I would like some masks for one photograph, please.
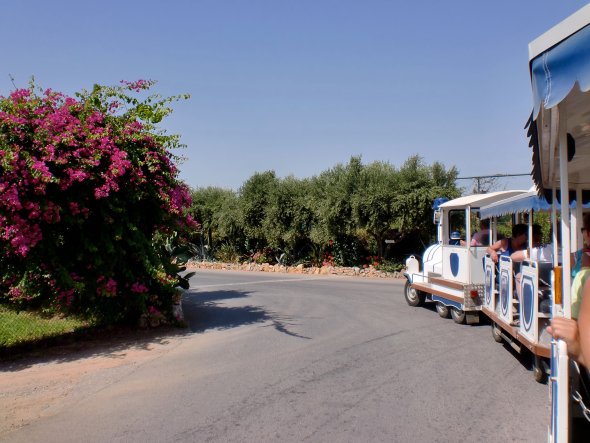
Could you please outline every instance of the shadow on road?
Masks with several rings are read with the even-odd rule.
[[[191,332],[200,333],[212,329],[228,329],[244,325],[259,323],[272,322],[268,326],[272,326],[278,331],[294,337],[307,339],[311,339],[288,330],[288,326],[296,325],[290,319],[259,307],[250,305],[242,306],[224,306],[219,303],[224,300],[247,298],[251,293],[244,291],[219,290],[207,292],[185,293],[182,306],[185,318]]]
[[[4,349],[0,353],[0,373],[18,371],[40,363],[63,363],[91,357],[107,357],[113,359],[124,358],[127,351],[134,350],[149,350],[154,345],[166,345],[176,338],[187,337],[194,333],[201,333],[213,329],[228,329],[244,325],[260,323],[273,328],[280,332],[298,338],[311,339],[291,331],[288,327],[297,325],[291,319],[253,305],[239,306],[224,306],[223,301],[246,298],[250,295],[250,292],[220,290],[207,292],[186,292],[182,305],[188,328],[166,326],[150,329],[140,329],[132,327],[111,327],[77,332],[37,342],[27,346]]]
[[[190,331],[196,333],[203,332],[209,329],[227,329],[243,325],[267,321],[272,317],[264,310],[258,307],[252,306],[242,306],[238,307],[220,306],[217,302],[224,300],[242,298],[248,297],[249,292],[220,290],[220,291],[203,292],[195,293],[185,293],[182,305],[186,323],[188,323]]]

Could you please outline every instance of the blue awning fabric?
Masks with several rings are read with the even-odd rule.
[[[559,104],[569,93],[577,82],[582,92],[590,91],[590,25],[581,29],[569,37],[532,60],[530,68],[533,93],[534,107],[532,117],[534,121],[537,117],[542,105],[546,110]]]
[[[530,62],[530,68],[534,107],[525,127],[529,141],[529,145],[532,149],[532,178],[539,192],[539,196],[550,202],[552,201],[552,190],[544,184],[540,161],[540,148],[539,131],[537,119],[541,109],[549,109],[561,103],[577,84],[582,92],[590,91],[590,25],[587,25],[539,55]],[[584,189],[582,193],[582,199],[584,203],[590,202],[590,190]],[[569,196],[571,201],[576,199],[576,193],[570,189]],[[570,142],[575,143],[572,136],[568,133],[568,154]],[[559,189],[557,195],[559,201],[560,195]]]
[[[480,219],[486,219],[492,217],[499,217],[504,215],[511,214],[534,211],[547,211],[551,209],[551,205],[543,198],[538,196],[535,191],[529,191],[527,193],[498,202],[481,208],[480,211]]]
[[[538,196],[535,190],[529,192],[499,201],[481,208],[479,213],[480,219],[485,219],[493,217],[499,217],[505,215],[532,212],[547,211],[551,210],[551,204],[543,197]],[[570,208],[575,209],[577,205],[575,201],[570,200]],[[561,205],[557,202],[557,209],[561,210]],[[584,204],[583,207],[586,208],[590,207],[590,204]]]

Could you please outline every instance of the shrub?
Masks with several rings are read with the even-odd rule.
[[[273,258],[273,252],[271,248],[264,248],[263,250],[257,251],[254,252],[250,254],[249,260],[257,264],[270,263],[274,262],[273,261],[272,256]]]
[[[384,260],[384,261],[378,263],[375,267],[377,270],[385,272],[398,272],[402,271],[405,267],[405,264],[395,261]]]
[[[219,249],[215,251],[214,256],[218,261],[225,263],[239,263],[241,256],[234,246],[228,243],[223,243]]]
[[[195,222],[185,214],[191,200],[187,187],[179,181],[171,149],[179,146],[178,137],[156,132],[155,125],[172,110],[166,104],[180,97],[162,99],[152,95],[142,101],[128,94],[140,95],[155,83],[141,80],[114,87],[95,86],[91,92],[84,91],[72,97],[50,90],[42,92],[33,84],[27,89],[16,90],[7,97],[0,97],[0,287],[5,301],[19,307],[44,306],[94,317],[106,322],[134,319],[153,308],[171,316],[176,284],[184,284],[171,264],[165,246],[167,237],[190,228]]]

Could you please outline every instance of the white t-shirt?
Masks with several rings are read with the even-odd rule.
[[[530,259],[535,261],[548,262],[553,262],[553,248],[552,244],[548,244],[542,247],[531,248],[530,255]]]

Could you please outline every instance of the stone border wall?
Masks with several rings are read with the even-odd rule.
[[[371,266],[365,268],[355,267],[335,267],[331,266],[313,267],[306,267],[302,264],[297,266],[273,265],[266,263],[259,264],[253,263],[225,263],[201,261],[189,261],[187,264],[187,269],[207,269],[220,270],[241,271],[262,272],[283,273],[317,275],[328,275],[351,276],[373,278],[404,278],[402,272],[388,272],[380,271]]]

